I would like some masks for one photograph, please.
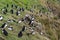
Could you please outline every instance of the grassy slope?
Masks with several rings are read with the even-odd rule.
[[[8,3],[10,6],[11,4],[16,4],[16,5],[19,5],[20,7],[24,7],[25,8],[27,4],[28,9],[32,8],[33,5],[39,5],[39,6],[36,6],[35,11],[38,12],[37,10],[42,10],[43,12],[47,12],[47,9],[46,6],[47,4],[45,4],[46,1],[43,0],[34,0],[32,1],[32,0],[30,0],[28,1],[28,0],[0,0],[0,9],[7,5],[6,5]],[[8,23],[14,27],[14,31],[10,31],[6,28],[7,31],[9,31],[9,36],[6,37],[6,36],[4,36],[1,32],[1,30],[0,30],[0,37],[3,37],[5,40],[47,40],[49,38],[44,36],[45,36],[39,35],[39,33],[36,34],[36,35],[32,35],[28,37],[26,34],[26,32],[25,31],[23,37],[19,38],[17,37],[18,32],[19,32],[22,26],[22,25],[26,25],[24,23],[18,24],[13,22],[13,23]],[[49,20],[48,19],[43,20],[42,18],[39,17],[38,15],[36,18],[37,21],[41,22],[43,24],[47,23],[47,25],[45,25],[45,28],[46,30],[45,30],[47,34],[48,34],[51,40],[58,40],[56,32],[55,32],[56,30],[55,29],[52,29],[52,27],[48,26],[51,25],[49,24]],[[17,20],[18,18],[20,18],[20,17],[24,17],[25,14],[30,12],[28,10],[25,10],[26,11],[21,13],[22,15],[17,17],[16,15],[12,15],[9,13],[5,15],[1,14],[1,11],[0,11],[0,15],[2,15],[4,17],[4,20],[2,22],[0,21],[0,27],[3,22],[6,22],[7,19],[9,18],[14,19],[15,18]],[[54,1],[51,0],[53,4]],[[8,10],[12,8],[9,7]],[[44,10],[42,9],[44,7],[45,9]],[[59,4],[55,1],[55,3]],[[40,18],[37,20],[37,18]],[[13,18],[12,16],[14,16]],[[9,15],[7,16],[7,15]],[[8,16],[10,16],[8,17]],[[50,0],[49,0],[50,1]],[[43,2],[43,3],[42,2]],[[35,14],[36,15],[36,14]],[[47,22],[48,21],[48,22]],[[52,24],[51,24],[52,25]],[[54,32],[53,32],[54,31]]]

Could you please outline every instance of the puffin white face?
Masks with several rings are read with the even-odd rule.
[[[34,18],[31,19],[34,20]]]
[[[4,28],[6,28],[8,25],[6,23]]]
[[[12,28],[8,28],[8,30],[12,30]]]
[[[19,14],[20,16],[20,13]]]
[[[14,21],[9,19],[7,22],[12,22]]]
[[[24,16],[28,17],[30,15],[27,14]]]
[[[31,29],[32,32],[35,30]]]
[[[20,13],[20,11],[17,12]]]
[[[5,9],[2,9],[2,11],[5,11]]]
[[[35,22],[33,21],[32,21],[31,24]]]
[[[21,20],[17,23],[21,23],[22,21]]]
[[[34,35],[35,33],[36,32],[31,33]]]
[[[41,32],[41,36],[43,33],[44,32]]]
[[[4,19],[2,18],[4,17],[0,16],[0,20]]]

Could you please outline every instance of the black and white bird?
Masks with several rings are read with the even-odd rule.
[[[2,12],[4,14],[6,14],[5,9],[3,7]]]
[[[26,21],[30,21],[31,19],[30,20],[28,13],[26,16],[25,14],[25,19]]]
[[[8,11],[6,7],[5,10],[6,14]]]
[[[21,21],[24,21],[24,18],[21,18]]]
[[[12,9],[14,6],[14,4],[12,4],[11,7]]]
[[[24,8],[22,6],[21,10],[24,11]]]
[[[33,13],[34,10],[33,9],[29,9],[31,10],[29,11]]]
[[[26,28],[27,27],[23,26],[22,31],[25,31]]]
[[[5,14],[8,12],[7,8],[5,6],[2,10],[2,13]]]
[[[8,36],[8,32],[4,29],[3,28],[2,33],[6,36]]]
[[[17,11],[16,14],[17,16],[20,15],[20,11]]]
[[[7,26],[7,24],[5,23],[0,27],[2,28],[6,28]]]
[[[21,8],[17,9],[20,11],[21,11]]]
[[[22,37],[23,35],[22,31],[21,30],[18,34],[18,37]]]
[[[12,15],[14,12],[14,10],[12,9],[10,11]]]
[[[7,6],[8,7],[9,7],[8,3]]]
[[[19,8],[17,7],[19,6],[15,5],[14,4],[15,8]]]

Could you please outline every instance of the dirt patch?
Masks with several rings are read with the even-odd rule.
[[[52,3],[48,1],[47,0],[48,8],[56,15],[58,15],[60,12],[60,7],[58,5],[57,7],[58,3],[57,5]]]
[[[0,39],[0,40],[4,40],[1,36]]]

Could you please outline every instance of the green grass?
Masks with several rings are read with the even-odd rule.
[[[17,35],[18,33],[21,29],[24,24],[25,23],[18,24],[14,22],[12,23],[7,23],[10,25],[14,27],[14,31],[9,31],[6,27],[6,29],[8,32],[9,33],[7,37],[2,34],[0,29],[0,38],[1,36],[4,37],[5,40],[39,40],[37,38],[33,36],[29,37],[26,35],[26,33],[20,38],[19,39]],[[12,5],[10,4],[15,4],[20,6],[21,7],[26,7],[25,3],[26,5],[28,1],[28,4],[29,8],[32,4],[33,5],[31,1],[33,0],[30,0],[30,2],[27,0],[21,0],[23,1],[17,0],[0,0],[0,9],[1,9],[7,5],[5,4],[9,4],[9,6]],[[2,23],[6,22],[8,19],[8,18],[12,19],[16,19],[15,20],[19,18],[24,17],[24,15],[27,13],[23,12],[22,11],[21,16],[16,16],[15,14],[11,15],[10,13],[5,14],[7,15],[1,14],[1,11],[0,14],[1,15],[5,18],[4,19],[3,21],[0,21],[0,25],[1,27]],[[10,7],[8,9],[8,11],[12,8]],[[35,3],[34,1],[33,3]],[[30,5],[30,3],[31,3],[31,4]],[[15,17],[12,17],[13,16]]]

